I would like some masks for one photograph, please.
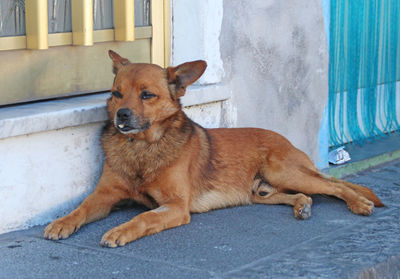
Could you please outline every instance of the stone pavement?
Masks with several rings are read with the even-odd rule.
[[[27,230],[0,235],[0,278],[182,278],[400,278],[400,159],[361,172],[346,179],[371,187],[386,204],[386,208],[377,208],[371,217],[358,216],[351,214],[343,201],[331,197],[313,196],[312,218],[304,221],[295,220],[291,207],[282,205],[254,205],[218,210],[203,214],[194,214],[190,224],[138,240],[124,247],[113,249],[100,247],[99,242],[103,234],[113,227],[127,221],[145,209],[136,207],[112,213],[108,218],[84,227],[77,233],[66,240],[58,241],[49,241],[42,238],[43,225]]]

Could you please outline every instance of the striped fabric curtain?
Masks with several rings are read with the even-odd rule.
[[[400,51],[399,41],[400,35],[400,0],[331,0],[330,47],[329,90],[329,112],[330,146],[336,146],[349,142],[357,142],[361,143],[367,139],[379,137],[400,129],[400,84]]]

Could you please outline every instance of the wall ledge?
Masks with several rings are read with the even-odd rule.
[[[86,96],[73,97],[65,99],[46,101],[36,103],[17,105],[8,107],[0,108],[0,139],[46,131],[104,121],[108,119],[106,108],[106,101],[110,94],[108,93],[103,93]],[[208,86],[193,86],[187,90],[186,95],[181,98],[182,105],[185,107],[226,100],[231,96],[219,88],[219,85],[210,85]]]

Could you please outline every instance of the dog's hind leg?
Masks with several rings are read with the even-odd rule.
[[[348,207],[354,214],[367,215],[372,214],[374,207],[374,203],[363,195],[355,191],[343,183],[334,182],[327,179],[320,175],[320,173],[312,169],[307,168],[303,166],[292,166],[286,168],[282,168],[272,173],[267,171],[264,172],[265,179],[274,187],[281,191],[294,191],[310,195],[315,194],[323,194],[335,196],[345,201]],[[290,169],[290,174],[287,170]]]
[[[327,175],[322,173],[320,173],[321,176],[326,179],[334,183],[337,183],[342,184],[350,188],[357,193],[374,202],[374,206],[377,207],[383,207],[384,205],[381,200],[377,197],[373,191],[367,187],[349,182],[344,180],[338,179],[332,176]]]
[[[296,218],[301,219],[306,219],[310,217],[311,213],[312,199],[309,197],[301,193],[294,194],[290,194],[279,192],[273,187],[266,183],[257,181],[258,186],[253,190],[251,198],[252,203],[269,204],[285,204],[293,206],[294,213]]]

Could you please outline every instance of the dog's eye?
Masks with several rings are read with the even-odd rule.
[[[113,90],[112,95],[120,99],[122,99],[123,95],[118,91],[114,91]]]
[[[144,100],[150,99],[154,97],[156,97],[156,95],[147,91],[143,91],[140,96],[141,99]]]

